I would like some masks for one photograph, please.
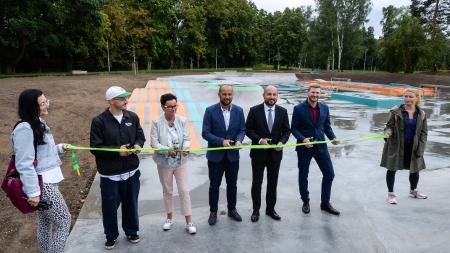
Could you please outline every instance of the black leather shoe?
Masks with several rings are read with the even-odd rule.
[[[259,216],[260,216],[259,210],[254,210],[251,216],[251,221],[253,222],[257,222],[259,220]]]
[[[213,226],[214,225],[217,223],[217,212],[211,212],[209,217],[208,220],[209,225]]]
[[[334,208],[332,206],[330,203],[321,203],[320,207],[322,208],[320,209],[331,214],[336,215],[340,215],[340,212]]]
[[[228,211],[228,216],[234,220],[240,222],[242,221],[242,219],[240,215],[239,214],[235,208],[234,210]]]
[[[277,214],[275,210],[266,210],[266,215],[270,216],[272,219],[277,220],[281,220],[281,217]]]
[[[306,214],[310,213],[310,207],[309,203],[303,203],[302,210],[302,212]]]

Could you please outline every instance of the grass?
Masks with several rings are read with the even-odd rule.
[[[156,69],[148,71],[149,70],[139,70],[137,74],[159,74],[182,73],[199,73],[210,72],[233,71],[243,72],[246,71],[252,71],[275,72],[278,70],[274,69],[274,65],[261,64],[257,64],[250,68],[217,68],[219,69],[211,68],[189,69]],[[47,72],[39,73],[22,73],[10,74],[6,75],[4,74],[0,74],[0,79],[6,78],[21,77],[28,77],[51,76],[69,76],[73,75],[69,72]],[[135,73],[130,70],[120,70],[111,72],[103,71],[98,71],[88,72],[87,75],[132,75]],[[357,73],[368,73],[376,75],[382,73],[389,73],[384,71],[378,71],[374,72],[361,70],[344,70],[344,72],[333,72],[336,73],[344,73],[348,72]],[[428,71],[417,71],[414,73],[437,75],[450,75],[450,70],[442,70],[435,73]],[[301,71],[305,71],[312,70],[304,68],[300,69],[292,67],[288,68],[284,66],[280,66],[280,71],[284,72]],[[320,72],[327,72],[324,70],[320,70]]]
[[[136,74],[154,74],[177,73],[189,73],[204,72],[227,71],[231,70],[236,71],[246,71],[246,68],[219,68],[217,69],[213,68],[203,68],[199,69],[158,69],[147,71],[149,70],[139,70]],[[39,73],[22,73],[10,74],[6,75],[4,74],[0,74],[0,78],[23,77],[28,77],[51,76],[72,76],[71,72],[47,72]],[[131,75],[135,73],[130,70],[119,70],[117,71],[110,71],[112,72],[104,71],[96,71],[88,72],[87,75]]]

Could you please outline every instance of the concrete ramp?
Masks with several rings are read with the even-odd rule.
[[[282,221],[275,221],[265,215],[265,200],[266,178],[263,183],[261,214],[259,222],[251,223],[252,203],[251,193],[252,177],[251,162],[248,149],[240,149],[240,166],[237,185],[237,208],[243,219],[240,224],[227,218],[226,185],[224,178],[220,190],[219,213],[218,223],[212,227],[207,224],[209,212],[208,194],[209,186],[207,162],[203,154],[191,154],[187,164],[194,222],[197,226],[197,234],[193,236],[184,232],[184,218],[181,214],[177,189],[174,183],[174,225],[171,231],[164,232],[161,227],[165,218],[162,190],[155,164],[149,155],[141,154],[141,188],[139,198],[140,234],[142,241],[135,245],[128,243],[120,226],[116,249],[109,252],[147,252],[226,253],[230,252],[247,253],[257,252],[278,253],[321,253],[325,252],[342,253],[362,252],[367,253],[395,252],[404,253],[449,253],[450,224],[449,220],[450,208],[449,166],[450,140],[450,93],[443,91],[439,97],[424,97],[423,107],[429,117],[429,131],[425,158],[427,169],[420,172],[419,190],[430,196],[426,201],[408,197],[409,190],[408,171],[399,171],[396,176],[395,189],[399,203],[395,205],[387,204],[386,169],[379,167],[384,140],[356,141],[346,145],[328,146],[335,173],[331,198],[332,205],[342,212],[339,218],[320,211],[321,182],[322,175],[315,161],[310,162],[309,183],[311,213],[306,215],[301,212],[298,184],[297,154],[293,148],[285,148],[278,181],[276,211],[282,216]],[[158,97],[168,91],[177,95],[179,104],[178,113],[187,117],[194,146],[205,146],[200,136],[203,113],[206,107],[218,102],[217,91],[201,80],[214,80],[215,75],[179,76],[149,81],[145,88],[134,90],[129,107],[139,115],[148,140],[152,120],[162,113]],[[329,96],[322,96],[321,101],[329,105],[333,132],[340,138],[349,138],[376,135],[382,132],[388,118],[389,110],[334,99]],[[92,184],[89,194],[69,237],[65,252],[75,253],[106,252],[104,248],[105,238],[103,234],[99,180],[98,175]],[[235,90],[233,103],[242,106],[246,115],[251,106],[262,103],[262,91]],[[286,107],[291,118],[294,106],[305,100],[306,91],[280,91],[278,104]],[[263,80],[263,85],[281,83],[296,83],[294,74],[277,74],[255,73],[252,77]],[[295,139],[291,136],[289,143],[295,143]],[[121,215],[119,210],[119,225]]]

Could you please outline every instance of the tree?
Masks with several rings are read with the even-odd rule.
[[[450,22],[450,1],[434,0],[413,0],[410,8],[413,16],[419,19],[427,34],[430,39],[428,43],[427,56],[424,61],[424,65],[427,66],[435,71],[440,67],[446,68],[447,58],[447,52],[449,51],[448,42],[450,39],[450,32],[449,28]]]
[[[108,41],[109,46],[110,50],[111,59],[111,63],[113,67],[117,65],[116,69],[121,69],[129,65],[129,61],[128,48],[128,34],[127,29],[125,24],[127,17],[127,10],[128,6],[118,0],[112,0],[109,4],[104,7],[103,12],[106,16],[106,21],[105,19],[107,30],[105,36]]]
[[[73,1],[49,1],[45,0],[35,1],[14,1],[4,0],[1,5],[0,13],[1,17],[0,47],[1,61],[7,72],[13,72],[18,64],[23,68],[36,68],[40,69],[40,65],[55,66],[60,70],[65,66],[65,70],[72,68],[73,62],[77,62],[85,67],[88,60],[98,67],[98,62],[89,59],[98,59],[97,55],[101,48],[102,17],[99,11],[100,7],[99,2],[87,0]]]
[[[49,34],[45,31],[51,30],[51,23],[53,11],[49,1],[16,1],[4,0],[0,9],[0,13],[1,17],[0,22],[0,72],[10,73],[14,73],[16,65],[20,62],[30,48],[38,41],[41,34]],[[53,37],[50,33],[48,43],[54,42]],[[42,13],[46,13],[48,15],[39,15]]]
[[[143,5],[147,9],[153,20],[151,25],[154,30],[147,39],[150,61],[154,62],[161,68],[175,68],[175,60],[179,59],[179,43],[180,43],[177,32],[180,22],[178,15],[180,7],[180,0],[147,0]]]
[[[370,0],[335,0],[334,7],[336,11],[336,31],[338,51],[338,69],[342,71],[341,64],[342,54],[345,45],[344,40],[346,33],[354,34],[360,32],[366,19],[371,7],[371,3]]]
[[[423,58],[426,52],[426,38],[425,33],[420,23],[419,19],[411,15],[408,11],[396,10],[394,6],[390,6],[382,11],[387,15],[383,19],[383,24],[389,27],[383,27],[383,29],[389,35],[384,37],[381,46],[381,53],[385,62],[385,66],[388,71],[395,72],[402,68],[405,73],[413,73],[421,58]],[[391,14],[396,14],[402,12],[401,16],[394,16]]]
[[[450,23],[450,2],[443,0],[412,0],[410,5],[411,13],[415,17],[419,18],[421,23],[427,26],[427,30],[431,31],[433,35],[442,31],[448,31]]]
[[[195,58],[197,63],[197,68],[200,68],[200,62],[201,58],[205,55],[207,47],[206,37],[204,32],[206,23],[205,9],[202,5],[202,1],[196,0],[186,0],[181,2],[180,17],[180,24],[178,30],[179,36],[181,43],[182,53],[183,57],[188,57],[191,61],[190,65],[192,69],[192,59]]]
[[[306,28],[309,13],[300,8],[290,9],[286,8],[283,13],[276,13],[275,15],[273,35],[274,39],[274,44],[279,52],[281,57],[282,63],[288,66],[298,65],[300,61],[301,57],[304,52],[302,50],[307,38],[306,34],[307,26]]]
[[[328,52],[326,63],[334,70],[335,66],[335,53],[337,53],[337,67],[340,71],[345,65],[352,66],[355,60],[359,57],[363,50],[361,45],[362,43],[362,32],[366,19],[371,7],[371,0],[316,0],[318,16],[313,26],[317,29],[314,35],[324,41],[319,47],[323,49],[325,44],[329,48],[324,52]],[[352,41],[352,46],[348,46],[348,41]]]

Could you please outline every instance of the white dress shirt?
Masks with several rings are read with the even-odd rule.
[[[275,123],[275,105],[271,107],[267,106],[264,102],[264,109],[266,118],[266,122],[268,123],[269,109],[272,109],[272,115],[273,123]]]
[[[41,173],[42,177],[43,183],[54,184],[61,182],[64,178],[60,167],[58,167]]]
[[[264,108],[265,114],[267,125],[269,125],[268,120],[269,113],[269,109],[272,109],[272,114],[273,124],[275,124],[275,120],[274,122],[275,116],[275,105],[271,107],[267,106],[264,102]],[[261,138],[258,142],[258,144],[261,144],[261,140],[262,140]]]
[[[221,104],[221,109],[223,114],[226,130],[228,130],[229,125],[230,121],[230,117],[231,107],[232,106],[231,104],[228,110],[222,107],[222,106]]]

